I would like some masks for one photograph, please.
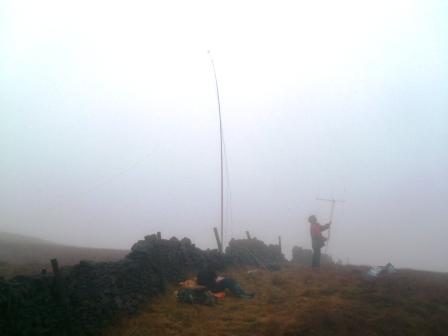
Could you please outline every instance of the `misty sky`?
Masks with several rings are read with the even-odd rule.
[[[281,234],[287,256],[294,244],[310,248],[308,216],[313,213],[324,223],[329,217],[329,205],[315,201],[316,197],[339,198],[347,201],[336,208],[329,253],[345,262],[371,264],[391,262],[397,266],[448,271],[448,2],[444,1],[192,1],[34,1],[0,0],[0,231],[18,232],[73,245],[127,248],[147,234],[161,231],[164,236],[190,237],[200,248],[215,247],[212,226],[219,226],[219,129],[213,72],[207,50],[213,53],[220,88],[227,161],[225,239],[243,237],[246,230],[268,243],[275,243]]]

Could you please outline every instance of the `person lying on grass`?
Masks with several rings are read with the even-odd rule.
[[[218,276],[215,271],[211,267],[207,267],[198,272],[197,277],[197,285],[204,286],[208,289],[213,293],[222,292],[227,289],[234,295],[240,298],[249,299],[254,297],[254,293],[247,293],[234,279],[225,277]]]

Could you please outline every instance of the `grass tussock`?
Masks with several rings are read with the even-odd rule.
[[[213,307],[178,303],[173,293],[176,288],[171,288],[167,294],[152,301],[140,316],[133,318],[124,318],[104,333],[105,335],[116,336],[171,335],[233,335],[288,336],[323,335],[445,335],[448,328],[448,275],[411,271],[403,271],[372,282],[365,279],[363,269],[344,267],[327,268],[317,272],[309,269],[290,266],[278,272],[269,272],[264,270],[248,273],[246,269],[233,269],[225,274],[236,279],[248,290],[257,293],[253,300],[242,300],[228,295]]]

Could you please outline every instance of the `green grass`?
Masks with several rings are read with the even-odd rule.
[[[402,271],[373,282],[367,281],[363,275],[363,269],[340,267],[329,268],[316,272],[309,269],[290,266],[281,271],[272,273],[264,270],[249,275],[246,269],[231,269],[225,274],[236,279],[248,290],[256,293],[254,300],[242,300],[228,295],[213,307],[182,304],[177,302],[173,293],[177,287],[172,287],[167,294],[152,301],[139,316],[132,318],[123,317],[117,324],[106,331],[104,335],[117,336],[160,335],[265,335],[273,336],[288,335],[444,335],[448,329],[448,276],[414,271]]]

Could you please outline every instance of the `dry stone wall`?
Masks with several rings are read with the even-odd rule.
[[[222,270],[231,265],[256,265],[261,261],[266,265],[285,261],[280,251],[257,240],[245,240],[231,241],[225,254],[221,254],[214,250],[200,250],[188,239],[160,239],[155,235],[150,235],[135,244],[124,259],[117,262],[93,262],[83,261],[74,266],[61,269],[61,283],[57,282],[54,274],[45,274],[33,276],[21,276],[8,280],[0,278],[0,335],[56,335],[98,335],[101,329],[110,324],[118,315],[138,313],[141,306],[155,296],[165,292],[166,284],[184,279],[204,266],[210,266],[218,270]],[[62,283],[63,290],[58,286]]]
[[[310,266],[312,262],[313,251],[310,249],[305,249],[301,247],[297,246],[294,246],[292,250],[292,263],[297,264],[303,266]],[[321,264],[332,264],[333,262],[332,257],[324,253],[322,253],[321,258]]]
[[[226,249],[226,255],[232,259],[233,263],[237,264],[258,266],[268,268],[276,268],[281,264],[286,262],[286,260],[280,249],[279,245],[267,245],[262,241],[255,238],[249,239],[232,239]]]

